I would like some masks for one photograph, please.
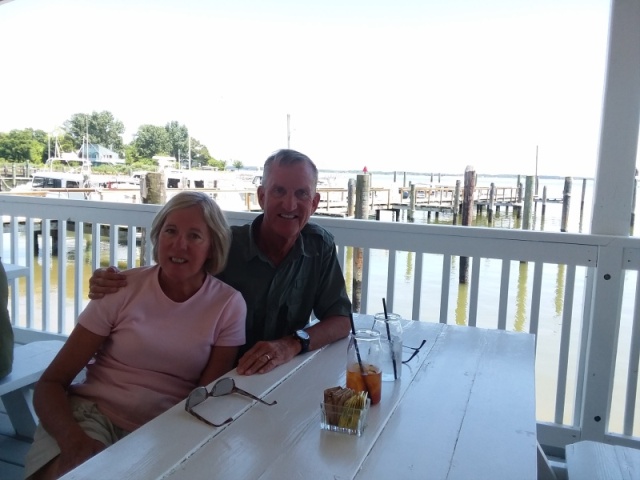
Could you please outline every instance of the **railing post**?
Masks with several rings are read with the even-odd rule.
[[[581,440],[603,441],[609,424],[611,405],[611,395],[614,377],[621,309],[621,298],[624,281],[623,260],[624,248],[619,242],[613,241],[598,249],[598,264],[593,270],[593,291],[590,307],[590,318],[586,320],[584,327],[587,331],[585,367],[583,377],[582,402],[578,425],[581,429]]]

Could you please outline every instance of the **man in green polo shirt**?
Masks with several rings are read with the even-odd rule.
[[[264,373],[292,359],[297,354],[322,347],[348,335],[350,327],[349,316],[351,305],[346,292],[344,277],[338,262],[333,235],[318,225],[308,223],[310,216],[316,211],[320,197],[316,190],[318,175],[317,166],[305,155],[293,150],[279,150],[265,161],[262,183],[258,188],[258,199],[264,213],[256,218],[251,224],[232,228],[233,240],[226,268],[218,277],[242,293],[247,305],[246,334],[247,342],[238,363],[238,373],[245,374]],[[126,284],[126,279],[113,268],[96,270],[90,281],[90,298],[94,299],[115,291]],[[312,311],[319,321],[308,327]]]

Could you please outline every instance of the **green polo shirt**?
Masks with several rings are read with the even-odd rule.
[[[246,334],[246,344],[242,352],[247,350],[260,340],[276,340],[308,325],[312,312],[320,321],[328,316],[339,315],[348,316],[351,311],[351,303],[347,295],[344,277],[338,261],[335,243],[331,234],[319,225],[309,223],[303,229],[293,248],[280,265],[274,266],[255,244],[255,233],[264,218],[261,214],[249,225],[232,227],[233,239],[226,268],[218,277],[242,293],[247,305]]]

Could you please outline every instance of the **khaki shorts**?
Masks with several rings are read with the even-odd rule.
[[[74,418],[87,435],[109,446],[126,436],[128,432],[114,425],[109,418],[102,414],[94,403],[85,399],[75,396],[70,396],[69,400]],[[60,454],[60,450],[55,440],[46,431],[39,423],[34,436],[34,440],[25,458],[25,468],[24,475],[28,478]]]

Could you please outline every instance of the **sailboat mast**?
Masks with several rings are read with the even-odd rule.
[[[290,149],[290,114],[287,114],[287,149]]]
[[[538,193],[538,184],[539,186],[538,177],[538,146],[536,146],[536,150],[535,177],[535,194],[537,197]]]
[[[88,115],[85,115],[85,131],[86,135],[85,136],[86,145],[85,156],[86,154],[85,160],[89,162],[89,143],[88,124]]]

